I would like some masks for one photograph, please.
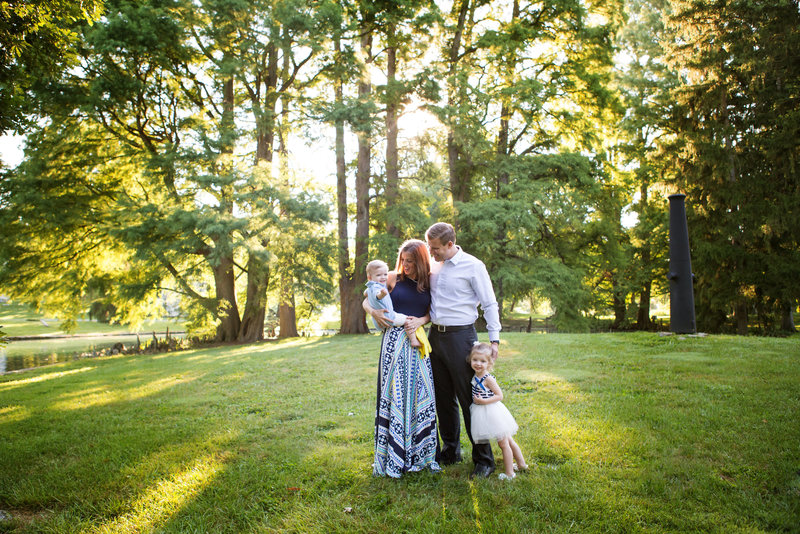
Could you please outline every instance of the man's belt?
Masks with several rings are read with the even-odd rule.
[[[447,326],[443,325],[433,324],[431,329],[437,331],[435,332],[443,333],[460,331],[474,328],[474,325],[451,326]]]

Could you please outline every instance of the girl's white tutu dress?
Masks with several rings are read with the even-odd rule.
[[[515,434],[518,430],[518,426],[514,418],[500,400],[489,404],[471,404],[470,408],[471,416],[471,432],[474,443],[487,443],[491,441],[497,441]],[[475,375],[471,382],[473,395],[479,398],[486,399],[494,397],[494,393],[483,383],[486,378],[494,375],[488,374],[479,379]]]

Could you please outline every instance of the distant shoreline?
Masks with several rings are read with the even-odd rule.
[[[152,332],[104,333],[63,334],[45,334],[25,336],[8,336],[5,338],[7,342],[18,341],[42,340],[57,339],[92,338],[101,337],[132,336],[167,335],[168,332],[171,335],[184,335],[186,331],[170,331],[158,332],[150,331]]]

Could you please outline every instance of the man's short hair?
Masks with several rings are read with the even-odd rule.
[[[442,245],[446,245],[449,241],[455,243],[456,239],[455,231],[453,226],[444,222],[438,222],[429,227],[429,228],[426,232],[426,239],[437,239]]]

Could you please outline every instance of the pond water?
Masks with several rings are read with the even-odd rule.
[[[51,339],[19,340],[11,341],[4,347],[0,347],[0,374],[78,359],[81,353],[96,351],[111,347],[120,342],[127,347],[135,345],[138,337],[134,334],[107,336],[55,338]],[[153,333],[139,335],[142,344],[152,341]],[[165,334],[157,334],[158,339],[163,339]],[[170,333],[173,338],[183,336]]]

